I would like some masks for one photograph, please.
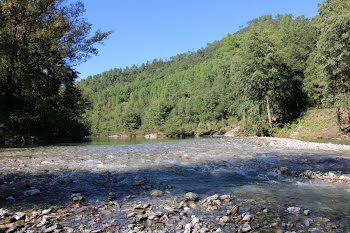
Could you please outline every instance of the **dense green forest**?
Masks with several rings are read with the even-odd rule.
[[[108,135],[124,132],[142,133],[155,132],[163,132],[168,135],[182,135],[209,134],[231,124],[241,124],[244,134],[271,135],[279,128],[298,118],[307,108],[332,107],[337,108],[339,124],[349,122],[350,48],[350,1],[334,0],[327,0],[319,5],[319,14],[312,19],[308,19],[302,16],[296,17],[291,15],[263,16],[248,22],[245,28],[197,51],[177,55],[166,60],[156,59],[141,65],[112,70],[83,79],[79,84],[92,103],[91,109],[86,112],[85,117],[90,123],[92,135]]]

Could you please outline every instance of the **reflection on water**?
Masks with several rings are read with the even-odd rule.
[[[220,194],[232,194],[236,196],[277,205],[296,206],[313,209],[319,209],[330,215],[350,215],[350,198],[349,185],[343,184],[334,184],[275,174],[273,170],[279,167],[286,167],[293,171],[303,171],[307,170],[327,172],[332,171],[344,174],[350,174],[349,155],[345,154],[320,151],[305,151],[273,148],[265,146],[252,138],[191,139],[181,140],[168,140],[148,141],[141,139],[97,139],[90,142],[78,145],[45,147],[22,149],[5,149],[0,152],[0,205],[6,205],[6,197],[13,196],[23,204],[28,204],[28,198],[23,197],[22,192],[30,187],[35,187],[41,190],[43,194],[40,198],[40,203],[56,201],[66,201],[72,192],[80,192],[90,200],[97,200],[105,197],[107,192],[113,192],[121,197],[132,194],[137,194],[152,189],[164,189],[170,186],[175,187],[169,191],[173,196],[187,191],[193,191],[203,195]],[[38,204],[37,200],[33,198],[32,203]]]

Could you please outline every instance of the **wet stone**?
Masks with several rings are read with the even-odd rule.
[[[164,192],[160,190],[152,190],[151,192],[150,190],[149,196],[154,197],[158,197],[163,196]]]
[[[229,195],[221,195],[219,198],[220,200],[226,202],[230,202],[231,198],[231,196]]]
[[[229,214],[234,215],[238,213],[239,211],[239,205],[234,205],[236,206],[233,206],[229,213]]]
[[[198,201],[199,198],[198,195],[192,192],[187,192],[189,193],[185,193],[183,197],[184,200],[187,201]]]
[[[33,188],[28,190],[27,190],[22,193],[26,196],[33,196],[41,193],[42,192],[38,189]]]

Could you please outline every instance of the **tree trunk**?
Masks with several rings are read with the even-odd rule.
[[[267,111],[269,123],[270,128],[272,128],[272,121],[270,109],[269,97],[267,95],[266,99],[267,103]]]

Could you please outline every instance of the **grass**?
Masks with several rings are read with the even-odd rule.
[[[335,109],[314,109],[306,112],[302,117],[287,125],[283,128],[279,130],[276,135],[278,137],[288,137],[293,138],[304,139],[319,138],[322,133],[326,130],[337,125],[337,122]]]

